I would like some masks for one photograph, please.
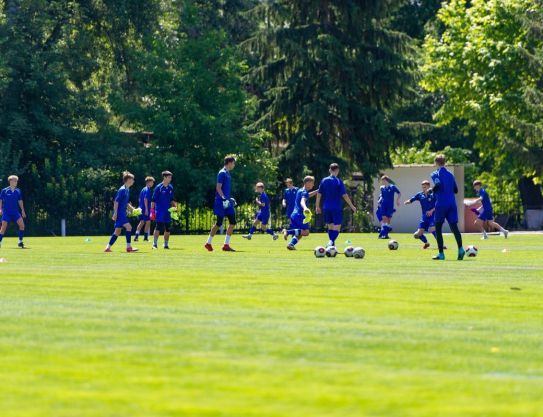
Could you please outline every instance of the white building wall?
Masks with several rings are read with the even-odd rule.
[[[421,182],[426,179],[431,182],[430,175],[436,168],[432,165],[400,165],[383,172],[383,174],[388,175],[395,183],[401,192],[401,204],[393,216],[392,222],[393,232],[402,232],[400,233],[414,232],[417,228],[421,215],[421,208],[418,202],[406,206],[402,203],[421,190]],[[455,175],[459,190],[456,196],[459,218],[459,227],[462,232],[464,231],[464,165],[451,165],[446,167]],[[374,223],[377,227],[379,223],[375,215],[375,209],[377,208],[380,191],[380,183],[378,178],[374,183],[374,193],[373,197],[374,205]],[[446,221],[444,231],[450,231]]]

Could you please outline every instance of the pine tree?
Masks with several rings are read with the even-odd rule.
[[[277,140],[276,146],[284,150],[281,157],[281,170],[291,175],[300,175],[307,170],[317,173],[325,172],[330,161],[338,161],[345,166],[360,169],[369,180],[382,168],[390,164],[389,151],[395,126],[390,117],[391,111],[408,93],[410,84],[409,37],[390,28],[390,15],[403,2],[377,0],[336,2],[325,0],[279,0],[260,4],[252,12],[261,22],[259,30],[243,44],[255,55],[258,62],[250,76],[260,100],[261,113],[253,128],[265,128],[273,133]]]

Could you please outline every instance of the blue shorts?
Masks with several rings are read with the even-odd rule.
[[[394,207],[379,207],[377,210],[376,215],[379,221],[382,221],[382,217],[387,217],[392,218],[395,211]]]
[[[21,217],[21,214],[19,213],[13,213],[3,212],[2,217],[2,222],[6,222],[8,223],[12,222],[16,223]]]
[[[436,204],[435,215],[434,213],[435,219],[435,223],[443,223],[446,219],[449,224],[454,224],[458,223],[458,213],[457,208],[456,201],[447,203],[440,204]]]
[[[167,210],[163,211],[157,211],[156,214],[156,220],[154,220],[158,223],[161,223],[170,224],[172,221],[170,212]]]
[[[418,228],[427,231],[435,226],[435,223],[434,216],[428,217],[424,216],[426,217],[421,218]]]
[[[290,224],[289,229],[294,229],[309,230],[310,226],[309,223],[305,224],[303,223],[305,216],[302,214],[293,214],[290,219]]]
[[[149,215],[145,215],[143,214],[139,216],[139,220],[142,221],[148,221],[150,220],[150,216]]]
[[[114,225],[115,228],[122,228],[126,223],[130,223],[129,222],[127,217],[125,213],[125,215],[118,215]]]
[[[494,219],[493,215],[493,211],[492,209],[490,210],[484,210],[478,215],[478,219],[479,219],[483,221],[493,220]]]
[[[270,213],[269,211],[265,212],[259,211],[256,216],[256,220],[260,221],[262,224],[267,225],[269,221],[270,217]]]
[[[225,210],[223,206],[223,204],[222,200],[218,199],[216,199],[214,203],[213,211],[216,216],[224,218],[224,217],[235,216],[235,208],[231,205]]]
[[[327,224],[340,225],[342,224],[343,216],[343,212],[340,208],[340,210],[334,210],[324,209],[323,211],[324,223]]]

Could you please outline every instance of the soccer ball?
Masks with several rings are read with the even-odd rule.
[[[346,257],[353,257],[354,253],[354,248],[351,246],[344,248],[344,253]]]
[[[467,256],[470,257],[476,257],[478,253],[478,251],[477,247],[471,245],[467,247],[466,252]]]
[[[397,250],[399,248],[399,244],[398,242],[394,240],[390,240],[388,243],[388,248],[391,250]]]
[[[326,250],[324,247],[320,246],[317,246],[314,251],[315,257],[320,258],[324,257],[326,254]]]
[[[325,251],[326,251],[326,256],[329,257],[334,257],[336,256],[338,252],[335,246],[331,246],[327,247]]]
[[[365,251],[364,249],[360,247],[357,247],[353,249],[353,254],[354,258],[359,259],[363,259],[365,256]]]

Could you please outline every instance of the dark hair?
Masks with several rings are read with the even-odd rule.
[[[226,156],[224,159],[224,165],[226,165],[230,163],[235,162],[236,160],[234,156]]]
[[[436,156],[434,162],[439,166],[445,166],[447,159],[445,155],[441,154],[437,155]]]
[[[292,178],[286,178],[285,183],[293,183],[293,182]]]
[[[123,182],[125,182],[129,179],[133,179],[135,178],[133,174],[128,171],[124,171],[123,174]]]
[[[381,178],[381,180],[385,180],[390,183],[392,182],[389,176],[387,175],[383,175]]]
[[[312,176],[306,176],[305,178],[304,176],[303,183],[306,184],[308,182],[314,182],[315,180],[316,179]]]
[[[149,182],[150,181],[155,182],[155,178],[151,176],[147,176],[145,179],[145,182]]]
[[[339,164],[335,163],[331,163],[333,164],[330,164],[329,168],[331,171],[335,171],[340,169]]]
[[[476,180],[473,182],[473,186],[482,186],[482,182],[480,180]]]
[[[172,172],[165,170],[167,171],[163,171],[162,174],[163,179],[164,177],[168,177],[173,176]]]

